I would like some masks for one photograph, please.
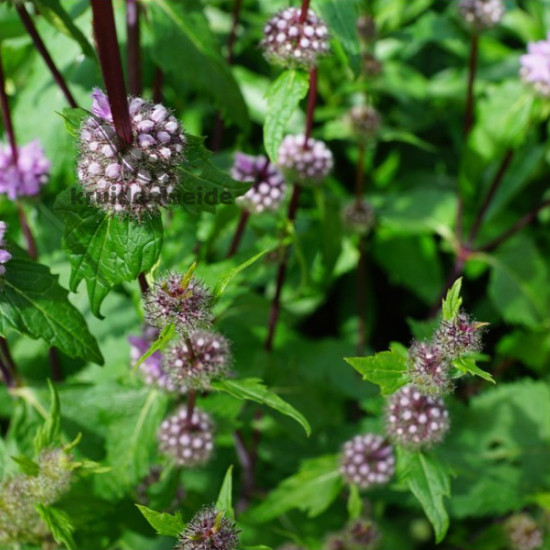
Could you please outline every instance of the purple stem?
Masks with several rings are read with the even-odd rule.
[[[229,258],[233,256],[237,251],[243,236],[248,220],[250,216],[250,212],[246,210],[243,210],[240,217],[236,230],[226,257]]]
[[[140,32],[140,18],[141,8],[139,0],[126,0],[126,15],[127,37],[127,55],[128,77],[130,93],[134,96],[140,96],[142,92],[141,47]]]

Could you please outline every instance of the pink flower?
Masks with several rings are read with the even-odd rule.
[[[93,99],[92,106],[92,110],[93,114],[108,121],[112,121],[112,115],[110,105],[107,97],[100,88],[94,88],[91,95]]]
[[[521,56],[520,60],[521,66],[520,73],[522,80],[530,85],[540,94],[550,98],[550,32],[546,38],[548,39],[528,44],[528,53]]]

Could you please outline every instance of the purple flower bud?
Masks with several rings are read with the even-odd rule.
[[[441,442],[449,428],[449,415],[442,398],[423,395],[417,388],[411,385],[407,385],[396,392],[388,400],[386,412],[386,430],[391,439],[405,447],[415,449],[426,447]]]
[[[17,163],[14,163],[11,149],[9,146],[0,146],[0,193],[5,193],[12,201],[23,196],[33,196],[38,194],[40,187],[46,183],[49,177],[50,163],[48,159],[44,156],[44,152],[38,140],[35,140],[18,149],[18,158]]]
[[[351,231],[362,236],[368,234],[374,225],[375,221],[375,212],[373,206],[368,202],[364,200],[358,201],[355,199],[342,208],[342,219],[343,225]]]
[[[295,67],[309,70],[317,65],[320,58],[329,52],[329,32],[327,26],[312,10],[308,10],[305,22],[300,22],[301,9],[291,7],[279,12],[270,19],[264,29],[264,37],[260,45],[268,62],[291,68]]]
[[[349,113],[352,129],[359,139],[364,141],[373,139],[376,135],[380,127],[381,123],[380,117],[377,111],[372,106],[366,105],[357,105],[352,107]]]
[[[347,483],[356,485],[362,489],[366,489],[378,485],[386,484],[394,474],[395,466],[395,460],[391,445],[381,436],[373,434],[366,434],[357,436],[345,443],[343,447],[340,471]]]
[[[0,221],[0,275],[3,275],[5,273],[6,269],[4,265],[6,263],[10,260],[12,256],[4,247],[6,246],[4,240],[4,238],[7,228],[6,222]]]
[[[238,543],[238,530],[235,523],[225,516],[224,512],[216,510],[213,506],[203,508],[198,514],[196,514],[181,534],[174,550],[236,550]]]
[[[451,380],[451,366],[448,357],[441,346],[437,344],[425,342],[414,342],[409,350],[409,375],[411,383],[417,387],[423,393],[429,395],[439,395],[450,393],[453,389],[453,384]]]
[[[504,15],[504,6],[501,0],[460,0],[458,8],[461,15],[467,24],[471,25],[475,29],[479,31],[492,27],[498,24]]]
[[[545,97],[550,97],[550,31],[546,40],[534,42],[528,44],[528,53],[521,56],[520,61],[521,67],[520,74],[523,81],[533,87],[536,92]]]
[[[279,167],[287,177],[288,179],[304,185],[318,185],[327,177],[333,167],[333,155],[324,142],[309,137],[306,148],[304,147],[305,139],[305,135],[288,135],[283,140],[279,149],[277,163]]]
[[[209,416],[195,407],[190,422],[187,418],[187,411],[184,405],[174,414],[170,416],[162,422],[158,435],[160,451],[171,458],[177,465],[191,468],[205,464],[210,459],[213,449],[212,422]]]
[[[91,95],[93,99],[92,106],[92,111],[94,115],[105,120],[112,122],[113,119],[109,102],[107,97],[100,88],[94,88]]]
[[[198,329],[209,329],[213,319],[213,296],[196,277],[187,278],[185,275],[173,273],[164,276],[149,290],[146,296],[144,305],[146,320],[148,324],[161,330],[169,324],[174,324],[177,331],[186,336]]]
[[[507,519],[504,526],[511,550],[537,550],[543,548],[543,532],[540,526],[536,523],[532,517],[524,513],[520,513],[511,516]]]
[[[234,162],[231,173],[232,177],[238,181],[253,182],[252,186],[243,196],[236,199],[236,204],[248,211],[252,213],[260,213],[266,211],[273,211],[278,209],[284,200],[286,185],[283,177],[280,171],[263,156],[254,157],[240,153],[236,153]]]
[[[475,353],[481,351],[482,347],[482,326],[484,325],[471,320],[465,313],[459,313],[456,318],[450,321],[442,320],[434,334],[434,343],[439,346],[447,357],[452,360],[464,355]]]

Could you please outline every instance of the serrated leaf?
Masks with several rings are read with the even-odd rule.
[[[355,485],[351,485],[348,499],[347,504],[348,513],[350,520],[355,520],[359,519],[362,513],[363,509],[363,503],[359,493],[359,488]]]
[[[58,276],[52,275],[47,267],[33,261],[20,251],[12,249],[12,258],[0,284],[0,334],[5,335],[9,327],[34,339],[43,339],[49,346],[54,346],[70,357],[93,361],[98,364],[103,364],[103,359],[96,340],[90,333],[82,314],[68,301],[68,292],[58,284]]]
[[[70,135],[74,137],[79,137],[81,125],[84,118],[90,114],[87,111],[81,108],[65,108],[58,114],[64,119],[65,127],[67,131]]]
[[[74,527],[69,516],[65,511],[49,506],[39,504],[35,504],[35,508],[43,521],[46,525],[57,543],[65,545],[67,549],[72,550],[76,548],[75,542],[73,538]]]
[[[217,511],[218,510],[224,512],[227,517],[234,519],[235,515],[232,503],[232,476],[233,466],[231,465],[227,471],[221,488],[218,497],[215,507]]]
[[[279,412],[296,420],[304,429],[309,438],[311,431],[311,426],[305,417],[291,405],[267,388],[259,378],[248,378],[246,379],[237,380],[231,379],[219,380],[212,383],[212,387],[217,390],[227,393],[238,399],[245,400],[250,400],[269,407]]]
[[[18,456],[11,456],[12,460],[16,462],[19,466],[20,470],[25,474],[29,476],[36,476],[40,473],[40,468],[39,464],[34,461],[23,455]]]
[[[133,371],[137,370],[141,364],[158,351],[162,351],[165,347],[167,343],[171,341],[175,334],[175,325],[169,324],[163,328],[156,340],[151,344],[149,348],[136,362],[133,368]]]
[[[51,404],[48,416],[45,422],[38,430],[34,439],[34,445],[35,453],[37,454],[42,450],[55,444],[59,436],[61,422],[59,398],[57,391],[49,379],[48,381]]]
[[[279,147],[283,139],[286,127],[299,103],[306,96],[309,86],[308,74],[295,70],[287,70],[280,75],[270,86],[266,94],[267,106],[267,112],[263,132],[265,149],[272,162],[276,161],[278,154]]]
[[[389,351],[380,352],[373,356],[367,357],[343,358],[364,377],[363,379],[378,385],[380,388],[382,395],[390,395],[407,383],[406,372],[407,374],[407,356],[400,347],[395,346]]]
[[[298,509],[306,513],[310,518],[318,516],[326,510],[339,494],[343,487],[343,482],[338,469],[340,455],[327,455],[304,461],[297,473],[283,481],[277,488],[270,492],[263,502],[249,513],[249,519],[255,522],[262,523],[281,516],[293,509]]]
[[[160,217],[151,217],[138,222],[126,218],[122,219],[101,211],[96,208],[81,203],[78,199],[78,191],[74,188],[61,193],[55,204],[55,209],[65,221],[63,247],[68,254],[72,269],[69,287],[75,292],[82,279],[86,281],[91,308],[94,315],[101,318],[100,309],[103,300],[114,286],[123,282],[135,280],[140,273],[146,272],[154,266],[160,254],[163,238],[162,222]]]
[[[403,481],[405,481],[411,491],[419,501],[423,508],[434,529],[436,542],[441,542],[445,536],[449,526],[449,519],[444,502],[444,497],[450,497],[450,477],[449,470],[440,460],[433,456],[422,452],[411,452],[403,451],[398,455],[401,462],[399,467]]]
[[[442,316],[444,321],[451,321],[455,319],[459,313],[462,305],[462,300],[461,296],[462,278],[458,278],[453,284],[451,288],[448,291],[442,302]]]
[[[168,513],[160,513],[142,505],[136,504],[136,506],[148,522],[155,530],[158,535],[165,536],[178,537],[184,529],[185,525],[179,512],[173,515]]]
[[[453,360],[452,364],[460,371],[467,374],[471,374],[479,377],[485,380],[494,384],[496,383],[493,377],[490,373],[479,368],[476,363],[476,356],[464,356],[457,359]]]
[[[221,276],[219,283],[215,286],[214,295],[219,298],[223,293],[231,281],[244,270],[254,263],[269,251],[267,250],[263,250],[250,258],[241,264],[230,270],[226,273]]]

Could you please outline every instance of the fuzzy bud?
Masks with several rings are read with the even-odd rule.
[[[276,166],[270,163],[266,157],[262,156],[257,157],[246,155],[242,153],[236,153],[234,163],[231,172],[232,177],[238,181],[253,182],[252,187],[242,196],[236,199],[236,204],[249,212],[257,214],[266,211],[276,211],[281,205],[285,196],[286,185],[283,176]]]
[[[0,275],[3,275],[5,273],[6,269],[4,265],[6,263],[11,259],[11,255],[5,248],[6,245],[4,241],[4,238],[7,227],[6,223],[0,220]]]
[[[442,398],[423,395],[417,388],[411,385],[407,385],[396,392],[389,398],[386,413],[386,429],[388,434],[395,442],[412,449],[417,449],[431,446],[442,441],[449,428],[449,415]]]
[[[5,193],[11,201],[24,196],[34,196],[38,194],[41,186],[45,184],[49,178],[50,166],[50,161],[45,157],[44,152],[38,140],[35,140],[18,149],[18,156],[17,163],[14,162],[11,147],[7,146],[0,146],[0,193]]]
[[[504,14],[504,6],[501,0],[460,0],[458,9],[465,22],[476,30],[481,31],[492,27],[498,24],[501,20]]]
[[[158,436],[160,444],[159,448],[162,453],[172,458],[177,465],[191,468],[202,465],[208,462],[213,450],[212,421],[206,413],[195,408],[189,422],[186,407],[181,407],[176,413],[170,416],[162,422]]]
[[[520,513],[512,516],[507,519],[505,523],[505,531],[510,544],[511,550],[535,550],[542,549],[543,545],[543,532],[539,525],[528,514]]]
[[[364,200],[357,200],[355,199],[343,207],[341,215],[343,225],[352,232],[361,235],[367,235],[371,230],[375,222],[375,212],[373,206],[368,202]]]
[[[236,550],[238,543],[238,530],[235,523],[225,516],[224,512],[216,510],[212,505],[204,508],[197,514],[193,518],[181,534],[174,550]]]
[[[373,434],[366,434],[357,436],[344,444],[340,467],[340,471],[345,480],[350,484],[354,484],[362,489],[366,489],[376,485],[386,484],[394,474],[395,466],[395,460],[391,445],[381,436]]]
[[[125,150],[116,133],[107,97],[97,88],[93,93],[92,116],[84,120],[80,130],[80,153],[77,172],[81,184],[89,201],[105,211],[139,218],[147,213],[156,214],[160,207],[166,205],[179,182],[177,169],[182,160],[186,140],[180,123],[164,106],[137,98],[128,98],[133,138],[133,144]]]
[[[328,176],[333,167],[333,155],[324,142],[309,137],[306,147],[304,147],[305,139],[305,135],[287,135],[283,140],[279,149],[277,162],[279,166],[288,179],[300,184],[313,186],[318,185]]]
[[[381,120],[379,114],[372,106],[366,105],[356,105],[351,108],[349,115],[353,131],[361,141],[367,141],[371,140],[376,136],[381,124]]]
[[[450,362],[441,345],[425,342],[414,342],[410,348],[408,357],[409,367],[409,376],[411,383],[417,387],[423,393],[429,395],[440,395],[452,392],[453,386],[450,375]]]
[[[225,337],[218,333],[205,331],[196,331],[191,334],[188,339],[183,339],[170,346],[164,355],[163,367],[176,387],[185,387],[195,389],[208,389],[212,379],[221,377],[227,373],[230,361],[229,343]]]
[[[482,348],[482,325],[473,321],[464,313],[459,313],[456,318],[450,321],[442,320],[434,334],[434,343],[441,348],[442,352],[450,359],[455,359],[461,356],[479,352]]]
[[[177,331],[183,335],[187,335],[195,330],[209,328],[213,319],[213,296],[196,277],[173,273],[160,278],[146,295],[144,305],[146,320],[148,324],[161,330],[169,324],[174,324]]]
[[[378,529],[372,521],[360,519],[352,522],[343,530],[339,533],[328,538],[326,546],[327,550],[371,550],[376,547],[380,537]]]
[[[329,32],[327,26],[312,10],[308,10],[305,21],[300,22],[301,9],[290,7],[279,12],[268,21],[264,29],[264,37],[260,45],[267,60],[271,63],[290,68],[299,68],[310,70],[318,64],[319,58],[329,53]]]
[[[520,75],[523,81],[534,89],[538,94],[550,99],[550,31],[546,40],[542,40],[528,44],[528,53],[520,56]]]

